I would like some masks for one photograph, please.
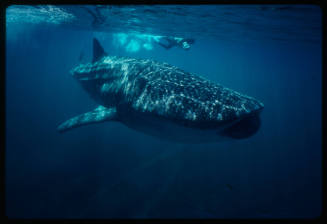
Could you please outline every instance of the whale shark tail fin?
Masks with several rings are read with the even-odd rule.
[[[100,43],[99,42],[96,38],[93,38],[93,61],[92,61],[93,63],[97,61],[103,57],[107,55],[107,54],[104,50]]]

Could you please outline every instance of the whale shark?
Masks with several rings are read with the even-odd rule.
[[[99,106],[88,112],[76,116],[60,124],[56,129],[61,133],[81,126],[105,122],[119,122],[134,130],[162,139],[175,142],[194,143],[216,142],[231,139],[245,139],[255,134],[261,126],[260,113],[264,107],[263,103],[252,97],[243,94],[213,82],[203,77],[183,70],[170,64],[148,59],[112,56],[105,52],[98,40],[93,38],[93,59],[91,63],[81,64],[71,70],[71,75],[79,82],[82,87]]]

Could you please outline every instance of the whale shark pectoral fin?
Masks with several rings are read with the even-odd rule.
[[[100,106],[98,107],[92,111],[79,115],[68,120],[60,124],[57,128],[57,130],[61,133],[77,127],[91,124],[96,123],[98,123],[106,121],[113,121],[117,120],[117,112],[115,107],[110,108],[102,107],[104,106]]]

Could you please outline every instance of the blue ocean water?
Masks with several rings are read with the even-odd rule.
[[[321,11],[317,5],[211,5],[189,6],[185,5],[127,6],[10,6],[6,12],[6,194],[6,213],[9,218],[242,218],[317,218],[321,212],[321,109],[322,96],[321,74],[322,70],[321,33]],[[169,142],[132,130],[117,122],[110,122],[86,126],[61,134],[56,130],[58,124],[74,116],[94,109],[97,105],[69,73],[73,67],[92,60],[92,40],[95,36],[110,55],[146,58],[168,63],[204,77],[262,101],[265,107],[261,115],[261,128],[255,135],[245,139],[203,144],[185,144]],[[156,43],[156,38],[170,36],[195,39],[189,50],[176,47],[167,50]]]

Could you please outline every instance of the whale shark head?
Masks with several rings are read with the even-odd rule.
[[[227,126],[221,133],[220,131],[220,135],[228,137],[235,139],[240,139],[247,138],[255,134],[259,129],[261,125],[260,114],[262,110],[261,106],[260,109],[254,110],[252,111],[247,115],[239,119],[230,126]]]

